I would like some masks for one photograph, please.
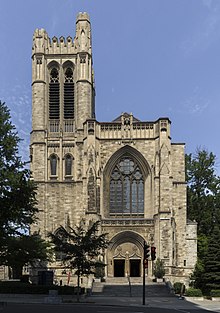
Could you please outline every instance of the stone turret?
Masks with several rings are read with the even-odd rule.
[[[77,113],[77,122],[76,126],[79,130],[83,128],[83,124],[87,119],[95,117],[94,106],[94,78],[92,66],[92,59],[91,36],[91,29],[89,17],[88,13],[79,13],[77,17],[76,26],[76,36],[74,41],[75,47],[77,51],[77,96],[77,105],[76,109]]]

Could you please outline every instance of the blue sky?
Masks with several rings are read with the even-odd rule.
[[[0,23],[0,51],[1,55],[0,70],[0,99],[6,102],[11,111],[12,119],[18,130],[20,137],[24,139],[21,145],[21,152],[25,159],[28,159],[29,134],[31,129],[31,52],[33,31],[37,28],[45,28],[50,37],[70,36],[74,37],[76,16],[78,12],[85,11],[89,13],[92,26],[93,56],[96,85],[96,116],[98,121],[111,121],[123,111],[131,112],[139,119],[148,121],[155,120],[161,117],[169,117],[172,122],[172,142],[186,142],[186,153],[195,152],[197,147],[203,147],[215,153],[219,166],[220,150],[219,130],[220,104],[220,0],[82,0],[0,0],[0,7],[1,16]]]

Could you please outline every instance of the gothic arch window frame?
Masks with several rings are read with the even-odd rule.
[[[50,155],[48,159],[49,161],[49,175],[50,179],[53,179],[54,180],[58,178],[58,162],[59,158],[58,158],[57,154],[53,153],[51,154]]]
[[[74,159],[71,153],[66,153],[64,157],[64,178],[67,179],[72,179],[73,175],[73,163]],[[68,165],[67,163],[67,159],[68,160],[70,161]]]
[[[60,251],[55,251],[55,258],[56,262],[63,262],[65,258],[66,254]],[[59,236],[59,232],[61,235],[63,232],[63,231],[62,227],[58,227],[54,232],[54,235]],[[62,236],[59,237],[63,239],[61,240],[65,240],[62,238]]]
[[[143,174],[138,161],[132,156],[128,153],[124,153],[117,161],[110,175],[109,206],[109,215],[116,215],[127,216],[138,215],[143,216],[144,212],[144,179]]]
[[[61,94],[60,85],[60,67],[58,63],[59,62],[53,61],[48,64],[48,119],[51,121],[59,121],[61,117],[61,109],[60,92]],[[57,77],[55,77],[55,73],[53,78],[52,73],[53,71],[57,71]]]
[[[68,60],[63,63],[62,68],[62,80],[63,92],[62,96],[63,100],[63,116],[64,120],[73,120],[75,117],[75,93],[76,95],[75,88],[75,67],[74,63]],[[69,73],[68,77],[66,74],[67,71],[72,72],[72,75]]]
[[[127,217],[130,218],[139,217],[152,218],[154,213],[153,200],[152,173],[149,164],[143,155],[136,149],[128,145],[126,145],[118,150],[110,156],[104,167],[102,174],[102,179],[101,186],[102,190],[101,207],[101,212],[102,216],[106,218],[113,217],[119,217],[123,218]],[[110,214],[110,182],[111,174],[119,160],[125,155],[129,156],[135,160],[140,168],[143,176],[144,188],[144,206],[143,213],[139,214],[121,214],[123,213],[115,214]]]

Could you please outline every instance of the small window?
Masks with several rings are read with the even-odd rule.
[[[65,176],[69,176],[72,175],[72,157],[71,155],[67,155],[65,158]]]
[[[65,235],[64,237],[64,232],[62,228],[58,228],[55,232],[54,234],[60,239],[64,242],[66,242],[67,241]],[[66,254],[64,252],[58,251],[55,250],[55,257],[56,261],[62,261],[60,262],[64,261],[64,260],[66,256]]]
[[[54,155],[53,154],[50,158],[50,162],[51,176],[56,176],[57,174],[57,157]]]
[[[184,260],[184,266],[186,266],[186,260]]]

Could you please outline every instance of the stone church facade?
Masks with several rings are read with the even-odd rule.
[[[107,265],[105,274],[109,277],[120,276],[142,276],[143,246],[144,239],[150,246],[156,246],[156,255],[164,261],[166,272],[166,278],[172,281],[187,281],[195,265],[197,254],[197,235],[196,224],[187,220],[186,211],[186,196],[184,144],[171,142],[170,118],[159,118],[155,121],[142,121],[130,114],[123,113],[111,122],[98,122],[95,117],[95,89],[92,62],[91,29],[88,13],[79,13],[77,17],[75,38],[54,37],[50,39],[44,29],[38,29],[34,32],[32,54],[32,126],[30,150],[31,154],[31,167],[33,178],[38,185],[39,219],[31,230],[40,232],[44,239],[49,231],[58,232],[60,225],[73,227],[83,219],[87,222],[99,220],[101,227],[100,231],[106,233],[111,242],[107,250],[102,256]],[[65,273],[58,259],[53,265],[60,277]],[[149,258],[148,275],[152,276],[152,262]]]

